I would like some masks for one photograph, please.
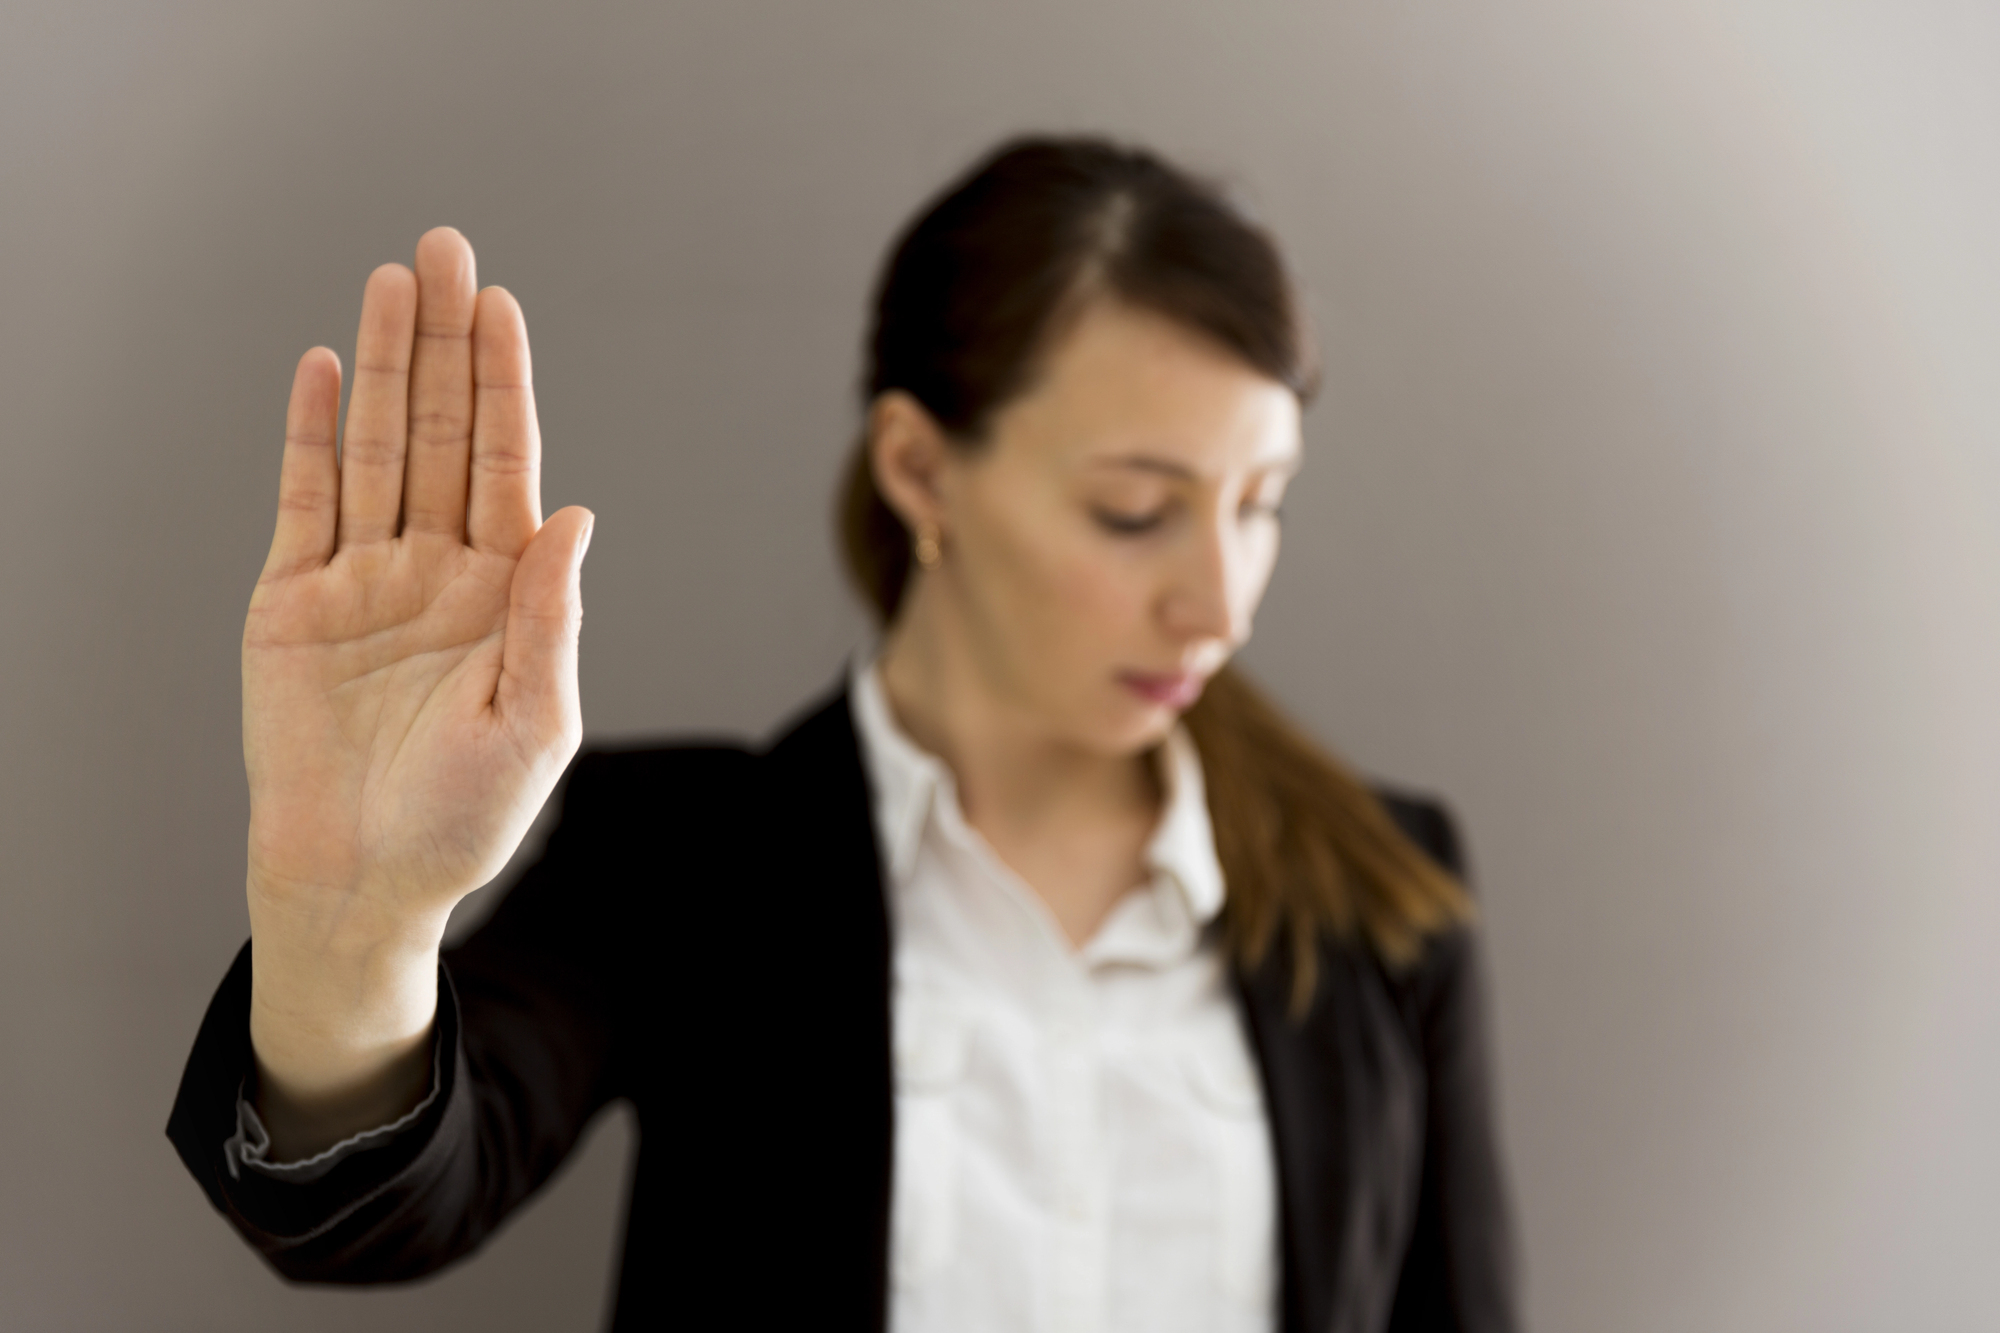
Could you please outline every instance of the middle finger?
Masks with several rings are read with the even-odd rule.
[[[462,540],[465,534],[469,456],[473,414],[472,329],[476,295],[474,253],[464,237],[453,228],[439,226],[420,239],[416,255],[418,295],[408,411],[409,437],[403,506],[403,530],[429,532]]]

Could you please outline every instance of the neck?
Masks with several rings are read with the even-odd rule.
[[[1038,879],[1027,867],[1055,849],[1079,843],[1097,844],[1136,864],[1158,816],[1161,792],[1148,755],[1105,755],[1065,741],[1024,702],[1012,697],[989,663],[985,664],[932,579],[919,576],[884,645],[879,672],[890,709],[907,735],[951,769],[965,816],[1050,904],[1075,939],[1072,923],[1093,926],[1117,895],[1136,881],[1137,870],[1100,875],[1087,904],[1055,901],[1070,896],[1049,874]]]

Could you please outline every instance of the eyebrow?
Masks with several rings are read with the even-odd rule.
[[[1173,460],[1146,454],[1128,454],[1090,459],[1090,466],[1105,467],[1119,467],[1154,473],[1188,481],[1197,480],[1196,474],[1186,466]],[[1295,453],[1266,466],[1270,469],[1281,470],[1288,475],[1294,475],[1303,467],[1303,455]]]

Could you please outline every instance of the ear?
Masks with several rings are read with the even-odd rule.
[[[951,452],[943,430],[919,400],[903,390],[891,390],[878,395],[868,410],[870,464],[877,487],[888,505],[913,532],[927,526],[935,529],[943,527],[942,480]]]

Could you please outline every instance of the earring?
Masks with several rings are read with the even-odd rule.
[[[943,562],[939,531],[934,524],[924,523],[919,526],[913,549],[915,558],[920,566],[927,570],[934,570]]]

